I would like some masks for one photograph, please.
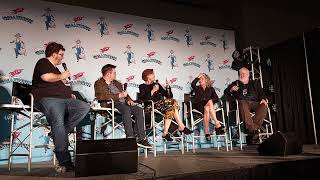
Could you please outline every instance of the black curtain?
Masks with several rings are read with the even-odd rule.
[[[294,132],[299,139],[304,143],[314,143],[313,125],[311,115],[311,109],[307,79],[307,73],[305,63],[305,57],[304,46],[302,36],[297,37],[281,43],[269,48],[265,49],[266,53],[271,60],[272,66],[272,79],[275,91],[275,97],[277,121],[273,121],[274,129],[284,132]]]
[[[317,133],[318,143],[320,139],[320,85],[319,81],[320,73],[319,66],[320,68],[320,29],[318,28],[310,32],[306,33],[305,32],[305,37],[307,57],[309,70],[312,96],[313,104],[315,121]]]

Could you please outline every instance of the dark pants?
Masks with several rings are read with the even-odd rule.
[[[51,127],[52,137],[54,142],[55,148],[55,153],[60,165],[64,164],[66,162],[71,161],[71,157],[68,148],[69,144],[68,135],[86,115],[90,109],[90,105],[80,100],[71,98],[67,99],[55,98],[50,97],[46,97],[41,99],[40,101],[36,103],[36,107],[45,115],[48,122]]]
[[[135,137],[134,129],[137,133],[138,137],[138,141],[144,140],[146,136],[145,134],[144,117],[143,110],[142,108],[136,105],[132,106],[130,106],[125,102],[115,102],[115,108],[117,108],[121,114],[125,130],[125,133],[127,137]],[[135,118],[134,128],[133,127],[133,123],[131,117],[132,114]]]
[[[239,100],[239,104],[240,118],[244,121],[246,129],[250,132],[252,133],[257,130],[260,129],[263,123],[263,121],[266,116],[267,112],[267,108],[264,104],[260,104],[260,102],[253,101]],[[250,112],[255,112],[255,114],[252,118]]]

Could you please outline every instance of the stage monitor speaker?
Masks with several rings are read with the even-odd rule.
[[[257,149],[259,153],[259,155],[264,156],[283,156],[299,154],[302,152],[302,143],[300,142],[295,134],[291,132],[289,133],[283,133],[279,131],[272,135],[267,139],[263,142],[261,143]]]
[[[128,138],[124,139],[115,139],[93,140],[85,140],[77,141],[75,165],[75,177],[91,176],[102,175],[115,174],[119,174],[132,173],[137,172],[138,157],[137,156],[137,146],[135,138]]]

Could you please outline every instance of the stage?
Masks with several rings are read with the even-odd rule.
[[[260,179],[299,179],[313,175],[317,175],[320,162],[320,145],[303,145],[303,153],[296,155],[292,155],[284,157],[268,156],[259,156],[255,146],[244,146],[243,152],[236,148],[231,151],[227,152],[223,148],[218,151],[215,149],[203,149],[199,150],[195,153],[187,152],[183,155],[177,151],[170,151],[166,154],[161,154],[157,157],[153,157],[151,152],[147,158],[139,157],[138,172],[131,174],[123,174],[87,177],[75,178],[78,179],[151,179],[154,177],[157,179]],[[26,164],[19,164],[13,165],[13,170],[9,172],[6,165],[0,166],[0,179],[21,179],[25,180],[42,179],[67,179],[74,178],[74,173],[70,172],[63,174],[57,175],[54,170],[52,162],[43,162],[39,163],[33,163],[32,174],[27,173]]]

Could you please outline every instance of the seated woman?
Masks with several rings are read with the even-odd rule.
[[[205,136],[208,141],[210,141],[209,124],[210,116],[214,120],[215,124],[215,128],[216,134],[224,134],[225,132],[225,127],[222,125],[220,123],[216,116],[216,112],[214,106],[215,103],[219,101],[219,99],[214,89],[210,80],[209,76],[203,73],[200,73],[199,76],[192,81],[191,86],[195,95],[192,99],[191,101],[194,109],[195,109],[203,113],[204,117],[203,118],[203,122],[204,126]],[[199,85],[197,86],[198,81]]]
[[[164,113],[165,118],[164,125],[164,130],[163,135],[162,137],[168,141],[172,141],[173,140],[170,136],[168,132],[172,119],[174,118],[178,124],[180,133],[189,134],[193,132],[185,126],[181,120],[178,113],[179,107],[178,103],[173,99],[171,98],[173,97],[170,86],[166,83],[166,89],[165,89],[156,81],[155,83],[155,75],[153,71],[153,69],[145,69],[142,74],[142,78],[145,82],[144,84],[140,84],[139,87],[140,95],[139,100],[145,103],[147,103],[148,100],[152,100],[155,104],[155,108],[163,113]],[[167,99],[163,100],[165,96]],[[148,111],[147,109],[144,111]]]

